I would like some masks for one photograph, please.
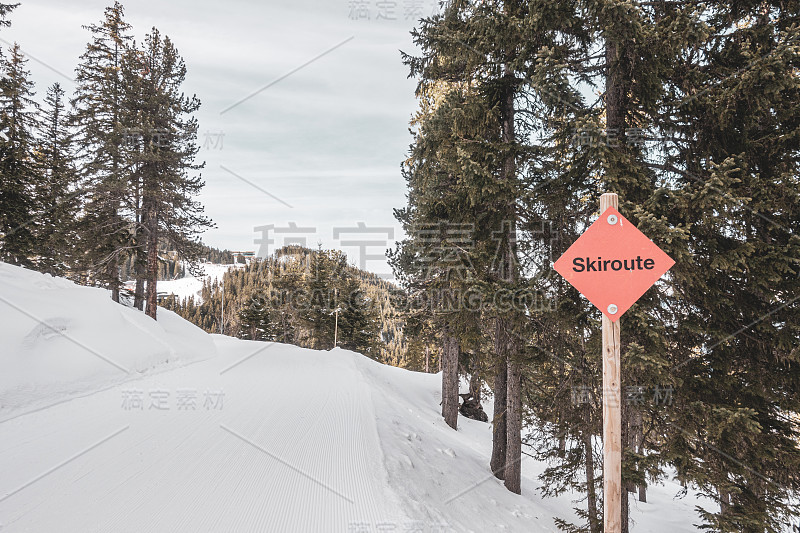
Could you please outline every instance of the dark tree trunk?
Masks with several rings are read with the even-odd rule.
[[[622,490],[621,499],[621,533],[629,533],[629,498],[627,490]]]
[[[600,533],[602,529],[599,521],[597,509],[597,502],[595,482],[593,449],[591,441],[591,432],[585,431],[583,437],[584,452],[586,455],[585,465],[587,488],[587,508],[590,531],[592,533]]]
[[[442,381],[442,415],[446,423],[453,429],[457,429],[457,422],[459,405],[458,386],[458,364],[459,344],[457,339],[448,332],[444,332],[442,343],[443,362]]]
[[[622,474],[621,478],[622,482],[621,499],[621,533],[629,533],[629,493],[635,490],[635,485],[631,480],[626,478],[625,473],[626,455],[630,450],[630,421],[629,414],[630,410],[623,394],[621,406],[621,419],[622,423],[621,428],[622,458]],[[624,392],[624,377],[620,387]]]
[[[157,291],[158,269],[158,233],[157,214],[154,208],[147,208],[146,213],[147,239],[147,273],[146,298],[146,314],[155,320],[157,317]]]
[[[134,304],[135,308],[141,311],[144,307],[144,300],[145,284],[144,273],[142,273],[142,277],[137,276],[134,297]]]
[[[606,105],[606,118],[608,130],[618,137],[614,139],[614,146],[618,149],[625,149],[626,145],[624,136],[625,132],[628,103],[627,87],[625,81],[625,70],[626,62],[624,56],[625,51],[623,46],[608,38],[606,44],[606,60],[607,64],[605,101]]]
[[[512,319],[502,316],[497,318],[495,326],[495,348],[498,367],[502,367],[495,378],[495,421],[491,467],[496,477],[506,480],[506,487],[515,493],[520,493],[521,431],[521,392],[519,376],[520,372],[519,363],[515,361],[517,354],[517,346],[514,340]],[[516,181],[516,165],[514,149],[515,139],[515,119],[514,96],[516,88],[516,81],[510,68],[506,66],[504,89],[500,104],[502,109],[502,140],[508,150],[503,165],[501,180],[508,185]],[[504,216],[502,222],[504,234],[497,270],[494,275],[500,280],[512,286],[517,280],[516,239],[516,198],[505,198],[506,204],[497,206]],[[506,387],[502,395],[500,390],[504,382]]]
[[[635,432],[633,425],[633,413],[634,409],[628,405],[623,395],[623,405],[621,406],[622,424],[622,432],[623,454],[627,451],[630,452],[636,450],[634,438]],[[623,482],[624,492],[631,493],[636,490],[636,485],[632,477],[623,475]],[[628,460],[629,464],[632,459],[632,455],[628,453]],[[623,463],[626,461],[623,455]],[[623,471],[625,469],[623,464]]]
[[[136,213],[135,217],[136,223],[134,234],[136,248],[134,256],[134,270],[136,282],[134,297],[134,307],[140,311],[144,309],[144,298],[146,270],[147,252],[143,247],[145,243],[144,233],[142,225],[141,183],[137,177],[135,197]]]
[[[644,452],[643,433],[643,417],[641,409],[634,407],[630,407],[631,425],[630,429],[631,433],[631,447],[638,454],[643,456]],[[646,502],[646,487],[645,474],[640,466],[639,476],[642,480],[638,487],[638,499],[642,502]]]
[[[495,476],[499,479],[504,479],[504,472],[506,460],[506,441],[507,437],[506,412],[507,384],[507,360],[498,358],[494,384],[493,437],[493,443],[490,467]],[[496,338],[500,337],[500,330],[502,330],[501,319],[497,319],[496,330]]]
[[[521,364],[513,359],[509,359],[508,365],[507,428],[507,442],[505,474],[505,485],[508,490],[517,494],[521,494],[521,432],[522,428],[521,395]]]
[[[585,403],[583,411],[584,411],[585,429],[582,436],[585,458],[585,469],[587,488],[587,508],[590,533],[600,533],[603,529],[598,516],[595,480],[595,468],[592,443],[591,418],[591,404]]]
[[[134,257],[134,270],[136,282],[134,297],[134,305],[136,309],[143,310],[146,272],[147,251],[137,247]],[[137,246],[141,246],[143,243],[141,237],[137,241]],[[141,234],[141,229],[137,231]]]
[[[119,303],[120,299],[120,286],[118,262],[116,256],[109,260],[107,271],[110,280],[111,296],[113,301]]]

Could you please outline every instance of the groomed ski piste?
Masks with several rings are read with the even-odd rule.
[[[170,312],[159,308],[157,323],[140,312],[110,301],[109,292],[0,263],[0,532],[332,532],[401,531],[428,532],[557,531],[555,517],[581,524],[572,507],[586,507],[577,493],[544,499],[537,477],[547,465],[523,455],[522,495],[511,494],[488,471],[492,425],[460,417],[458,432],[447,427],[440,416],[440,377],[386,366],[346,350],[315,351],[284,344],[244,341],[208,334]],[[676,498],[682,487],[669,480],[648,488],[648,503],[632,502],[633,532],[668,533],[696,531],[696,504],[713,505],[692,495]]]

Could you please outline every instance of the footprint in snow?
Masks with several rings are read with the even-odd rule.
[[[512,515],[519,518],[525,517],[523,518],[529,519],[534,518],[533,516],[520,510],[519,506],[512,511],[511,512]]]

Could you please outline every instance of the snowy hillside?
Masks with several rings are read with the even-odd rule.
[[[205,280],[220,281],[225,273],[231,268],[243,268],[243,265],[205,263],[200,265],[203,271],[203,275],[193,276],[187,272],[186,277],[174,280],[160,280],[157,284],[157,291],[169,294],[173,294],[177,296],[179,300],[193,296],[198,304],[202,302],[200,294],[203,284]]]
[[[75,286],[70,282],[0,264],[0,334],[3,340],[0,379],[0,531],[118,532],[215,531],[235,532],[458,531],[555,531],[553,517],[574,518],[572,495],[541,499],[536,476],[545,466],[527,457],[523,462],[523,495],[513,495],[487,472],[492,426],[460,417],[458,433],[446,426],[439,414],[440,376],[414,373],[379,364],[360,355],[338,349],[327,352],[208,335],[173,314],[160,309],[158,324],[134,310],[112,303],[105,291]],[[647,504],[633,503],[634,532],[693,532],[695,498],[673,499],[679,485],[651,486]]]
[[[87,391],[136,378],[159,369],[168,363],[174,366],[216,355],[216,348],[206,333],[169,311],[161,310],[157,324],[140,312],[114,303],[106,290],[77,286],[70,281],[0,263],[0,336],[3,346],[0,362],[0,421],[14,413]]]

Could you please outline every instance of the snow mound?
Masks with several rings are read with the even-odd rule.
[[[206,333],[167,310],[159,309],[157,322],[138,311],[113,302],[106,290],[79,286],[69,281],[0,262],[0,337],[4,341],[0,356],[0,420],[17,411],[31,408],[132,378],[167,364],[182,364],[216,355],[215,345]]]

